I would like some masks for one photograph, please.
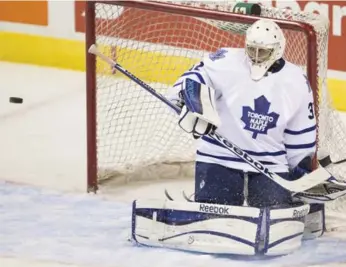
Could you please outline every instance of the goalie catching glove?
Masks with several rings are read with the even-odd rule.
[[[192,133],[194,138],[197,139],[204,135],[206,135],[215,130],[220,124],[220,119],[215,108],[215,90],[212,88],[188,78],[183,81],[183,88],[179,94],[181,99],[180,106],[182,109],[179,120],[179,125],[185,132]]]

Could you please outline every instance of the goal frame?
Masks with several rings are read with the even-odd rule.
[[[85,48],[86,54],[86,87],[87,143],[87,192],[96,192],[98,189],[97,166],[97,125],[96,108],[97,104],[96,93],[96,56],[87,52],[90,46],[96,42],[95,21],[95,6],[97,3],[142,9],[156,11],[178,15],[183,15],[223,21],[247,24],[251,24],[263,17],[233,13],[221,11],[204,9],[199,7],[185,6],[181,6],[170,3],[148,1],[133,0],[129,1],[86,1],[85,18],[86,28],[85,32],[86,36]],[[269,18],[275,22],[283,29],[292,30],[302,32],[306,35],[307,41],[307,76],[313,91],[315,106],[315,113],[317,118],[318,112],[318,81],[317,76],[318,66],[317,37],[313,26],[307,23]]]

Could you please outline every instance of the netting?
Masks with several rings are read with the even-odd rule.
[[[98,61],[97,66],[97,159],[98,179],[115,179],[122,180],[154,179],[183,176],[192,177],[195,148],[193,139],[177,126],[177,116],[164,105],[131,81],[125,78],[121,74],[111,75],[109,67]],[[236,23],[192,17],[148,10],[97,3],[96,8],[96,42],[103,53],[114,58],[121,65],[159,91],[164,94],[180,75],[207,54],[222,47],[244,47],[244,33],[249,25],[245,23]],[[318,100],[315,105],[319,120],[318,147],[329,151],[334,162],[346,157],[346,130],[336,111],[332,108],[330,96],[326,84],[327,69],[328,21],[319,15],[273,8],[263,7],[261,16],[310,23],[317,33],[317,43],[309,45],[316,45],[318,52],[318,68],[315,74],[318,79]],[[287,41],[285,59],[299,65],[305,70],[309,60],[307,56],[307,37],[302,31],[284,30]],[[203,2],[194,1],[186,4],[180,2],[179,5],[187,5],[232,12],[235,1]],[[346,164],[335,167],[331,170],[341,181],[346,175]],[[345,207],[343,199],[331,204],[330,209],[336,211]]]

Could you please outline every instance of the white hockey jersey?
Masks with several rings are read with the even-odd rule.
[[[189,78],[214,88],[216,92],[216,108],[221,120],[221,125],[216,131],[237,145],[274,172],[286,172],[297,165],[302,159],[315,153],[316,149],[316,121],[313,106],[313,93],[306,77],[300,67],[283,60],[278,68],[259,81],[253,81],[250,77],[250,67],[244,49],[222,48],[208,57],[181,76],[169,93],[172,101],[178,100],[178,93],[181,89],[183,79]],[[256,170],[226,149],[220,146],[206,135],[198,141],[196,161],[214,163],[236,169],[255,172]]]

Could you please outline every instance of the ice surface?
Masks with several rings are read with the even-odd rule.
[[[111,200],[105,199],[100,195],[61,193],[33,187],[0,182],[0,255],[10,257],[32,260],[40,260],[81,265],[100,266],[145,267],[162,266],[166,267],[187,266],[192,267],[209,266],[228,267],[233,265],[238,267],[257,266],[300,266],[333,263],[346,262],[346,240],[335,238],[326,237],[313,242],[307,242],[300,251],[292,255],[270,260],[255,261],[251,262],[235,260],[166,250],[135,247],[127,241],[130,231],[130,204],[121,203]]]
[[[0,153],[0,179],[8,180],[64,190],[85,191],[86,185],[86,126],[85,73],[24,65],[5,63],[0,62],[0,145],[2,153]],[[10,95],[24,98],[24,104],[12,104],[8,102]]]
[[[131,200],[135,198],[152,196],[163,197],[163,191],[165,187],[171,190],[173,195],[178,198],[182,189],[191,192],[192,182],[172,181],[168,183],[154,182],[132,186],[113,188],[113,196],[106,198],[104,194],[84,194],[86,180],[85,141],[85,81],[84,74],[80,73],[5,63],[0,63],[1,82],[0,99],[0,162],[0,258],[0,267],[28,266],[43,267],[77,266],[154,267],[205,267],[216,266],[220,267],[283,266],[341,266],[341,262],[346,262],[346,240],[338,233],[331,234],[314,242],[305,243],[302,250],[292,255],[265,261],[244,261],[158,249],[152,249],[135,247],[127,241],[129,233]],[[24,104],[20,105],[9,104],[7,99],[11,96],[24,97]],[[36,185],[40,187],[22,185],[23,183]],[[55,189],[73,191],[63,193]],[[17,182],[17,184],[5,182],[5,180]]]

